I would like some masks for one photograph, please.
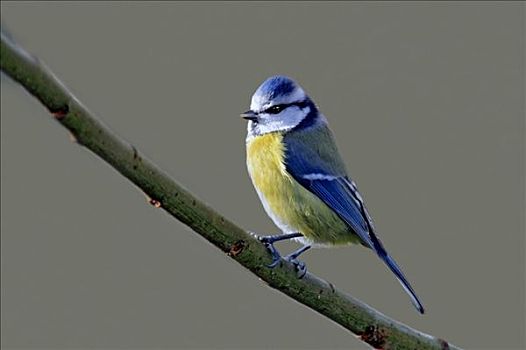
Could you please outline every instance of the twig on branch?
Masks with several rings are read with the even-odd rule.
[[[285,262],[273,270],[265,267],[272,259],[263,245],[245,231],[209,207],[143,157],[135,147],[118,137],[99,121],[68,90],[39,59],[29,54],[2,31],[0,64],[1,70],[21,85],[47,108],[59,123],[70,131],[78,143],[94,152],[137,186],[151,198],[150,204],[162,208],[195,231],[274,288],[334,321],[355,334],[361,340],[378,349],[460,349],[444,340],[420,332],[386,316],[353,297],[338,290],[331,284],[309,273],[299,280],[293,266]]]

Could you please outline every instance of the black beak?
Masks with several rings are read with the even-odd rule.
[[[248,110],[240,115],[242,118],[248,120],[253,121],[257,121],[258,117],[258,115],[254,112],[250,110]]]

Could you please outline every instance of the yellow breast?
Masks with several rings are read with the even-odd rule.
[[[285,149],[283,142],[283,135],[279,133],[270,133],[250,139],[247,143],[247,167],[253,183],[260,196],[266,211],[276,224],[283,230],[285,226],[290,229],[301,233],[313,242],[325,244],[339,244],[352,243],[356,241],[356,236],[350,233],[345,223],[327,206],[317,197],[298,183],[287,171],[284,163]]]
[[[290,181],[290,175],[287,174],[283,160],[285,150],[282,141],[283,136],[278,133],[272,133],[254,138],[247,143],[247,163],[248,169],[255,187],[267,195],[272,195],[273,192],[277,192],[276,184],[277,185],[284,181]]]

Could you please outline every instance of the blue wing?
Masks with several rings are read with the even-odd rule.
[[[326,144],[313,146],[306,143],[304,137],[289,136],[284,138],[285,146],[285,164],[287,172],[300,184],[319,198],[337,214],[360,238],[363,244],[375,251],[378,255],[396,276],[404,289],[410,297],[412,302],[420,313],[424,313],[424,309],[416,294],[393,258],[388,254],[383,245],[374,232],[374,226],[355,184],[347,176],[341,160],[332,139],[327,140],[325,131],[318,140]]]
[[[325,156],[323,150],[308,147],[302,139],[289,136],[285,138],[285,161],[286,169],[291,176],[304,187],[313,193],[340,216],[360,238],[365,245],[376,251],[382,249],[381,242],[374,236],[372,221],[354,184],[346,175],[342,164],[332,165],[332,161],[341,162],[335,149]]]

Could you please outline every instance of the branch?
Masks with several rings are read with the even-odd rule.
[[[18,45],[2,30],[1,37],[0,66],[2,71],[20,84],[46,107],[60,124],[69,130],[79,144],[89,149],[107,162],[149,196],[151,205],[162,208],[206,239],[274,288],[341,325],[375,348],[386,349],[459,349],[443,340],[420,332],[389,318],[360,301],[338,290],[331,284],[309,273],[299,280],[293,266],[284,262],[274,269],[265,267],[272,259],[263,245],[245,231],[209,207],[172,179],[143,156],[135,147],[117,136],[99,121],[82,105],[38,58],[31,55]]]

